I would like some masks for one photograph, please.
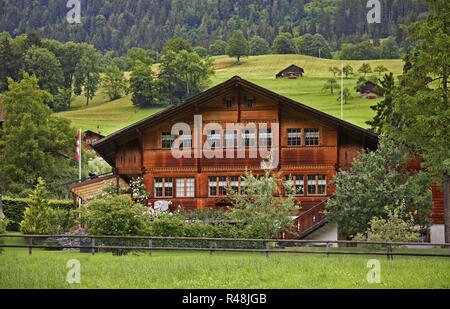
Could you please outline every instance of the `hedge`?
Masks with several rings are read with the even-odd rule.
[[[11,220],[10,221],[7,227],[7,231],[20,231],[20,222],[23,221],[25,208],[29,206],[30,199],[24,198],[17,198],[3,197],[3,211],[7,219]],[[49,200],[49,206],[54,209],[72,210],[74,205],[72,200]]]

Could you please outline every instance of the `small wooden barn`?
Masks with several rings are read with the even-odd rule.
[[[276,75],[276,78],[280,78],[297,79],[301,77],[303,77],[304,71],[304,69],[296,65],[292,65],[287,68],[283,70]]]
[[[91,145],[95,142],[105,137],[99,133],[101,132],[98,133],[88,130],[84,132],[83,147],[86,150],[92,150],[92,149]]]
[[[374,90],[377,86],[376,84],[370,81],[368,81],[362,85],[360,91],[360,97],[363,98],[370,99],[374,99],[378,98],[378,96],[374,91]]]

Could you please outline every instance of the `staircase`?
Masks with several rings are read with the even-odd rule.
[[[297,239],[302,239],[309,235],[323,226],[328,223],[328,218],[322,213],[325,209],[327,201],[335,196],[331,196],[331,197],[327,199],[318,204],[299,216],[296,222],[298,235],[297,233]]]

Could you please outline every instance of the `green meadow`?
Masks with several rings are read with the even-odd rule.
[[[300,55],[266,55],[243,58],[238,66],[234,58],[223,56],[214,57],[215,75],[211,78],[210,87],[214,86],[236,75],[265,88],[336,117],[341,117],[340,101],[338,100],[340,83],[332,96],[329,90],[323,92],[322,88],[327,79],[334,76],[328,69],[332,66],[340,67],[341,63],[350,64],[356,73],[362,63],[369,63],[373,69],[378,65],[382,64],[397,76],[402,73],[403,64],[402,60],[383,60],[347,61],[323,59]],[[107,135],[136,122],[164,109],[165,108],[156,108],[136,109],[131,102],[131,95],[109,102],[101,89],[86,108],[85,103],[85,98],[81,96],[75,98],[70,111],[58,113],[55,116],[70,119],[73,125],[88,130],[99,131],[103,134]],[[353,76],[344,80],[344,86],[350,89],[354,97],[344,107],[344,120],[362,127],[367,127],[365,122],[371,119],[375,113],[369,108],[379,100],[366,100],[358,98],[358,93],[354,90],[358,76]],[[305,69],[305,76],[299,80],[276,79],[275,74],[292,64],[297,64]]]
[[[151,257],[146,253],[131,253],[125,256],[114,256],[110,253],[84,254],[74,251],[52,252],[36,249],[28,256],[28,249],[6,249],[0,256],[0,289],[110,289],[114,288],[141,289],[255,289],[338,289],[383,289],[390,288],[399,289],[409,288],[413,289],[450,288],[450,262],[449,258],[425,257],[395,257],[393,261],[387,260],[385,256],[366,256],[332,255],[328,258],[322,255],[276,253],[267,257],[262,253],[215,253],[211,256],[206,252],[154,251]],[[381,283],[369,283],[366,278],[370,269],[367,264],[370,259],[379,259],[380,265]],[[73,258],[80,262],[80,283],[70,284],[66,282],[67,274],[72,269],[66,265]]]

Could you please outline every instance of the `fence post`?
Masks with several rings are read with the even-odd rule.
[[[330,243],[326,242],[326,250],[327,254],[326,255],[328,259],[329,257],[329,244]]]
[[[95,238],[93,238],[91,243],[92,249],[92,255],[95,255]]]
[[[270,246],[269,242],[266,242],[266,251],[267,249],[266,253],[266,257],[269,258],[269,252],[268,249],[269,251],[269,246]]]
[[[392,252],[392,248],[390,244],[388,244],[387,247],[387,259],[390,260],[391,260],[391,256],[390,253]]]
[[[213,243],[214,242],[210,241],[210,247],[209,245],[210,249],[214,248],[213,247]],[[210,251],[210,256],[214,255],[213,254],[213,251],[211,250]]]
[[[153,240],[149,239],[149,256],[152,256],[152,241]]]
[[[32,237],[30,237],[28,238],[29,250],[29,255],[32,255],[32,246],[31,248],[32,244]]]

